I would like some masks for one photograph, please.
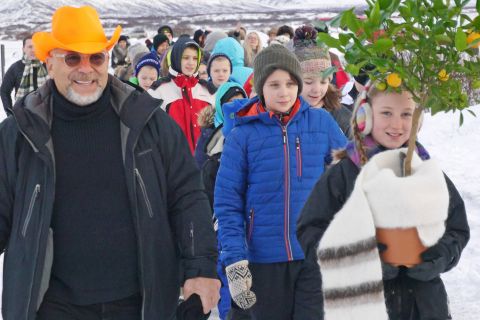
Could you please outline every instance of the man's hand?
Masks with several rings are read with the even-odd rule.
[[[204,314],[206,314],[217,305],[220,298],[220,293],[221,282],[217,279],[215,279],[200,277],[190,279],[186,280],[183,287],[184,295],[184,300],[186,300],[194,293],[198,294],[202,302],[203,310]]]

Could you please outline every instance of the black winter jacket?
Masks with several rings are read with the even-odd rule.
[[[360,170],[349,158],[343,158],[323,175],[316,184],[305,205],[297,222],[297,236],[302,247],[306,254],[307,259],[312,259],[316,261],[316,251],[318,243],[335,215],[343,206],[353,190],[355,182]],[[441,278],[437,277],[430,281],[424,282],[409,278],[406,274],[405,269],[401,269],[398,277],[391,280],[384,280],[384,292],[390,320],[396,320],[451,319],[448,309],[447,294]],[[469,239],[470,234],[463,200],[450,179],[445,175],[446,182],[450,197],[448,216],[446,223],[446,230],[439,242],[447,246],[450,256],[446,258],[449,263],[444,271],[448,271],[458,263],[462,251]]]
[[[201,276],[216,279],[216,259],[217,255],[215,235],[211,221],[211,210],[201,183],[200,175],[183,134],[177,125],[158,107],[162,102],[142,93],[110,76],[109,83],[106,90],[111,90],[112,104],[120,118],[123,159],[138,246],[139,281],[143,298],[142,320],[174,319],[180,285],[187,279]],[[48,286],[53,258],[53,240],[50,223],[55,195],[55,162],[50,129],[52,117],[51,93],[53,81],[49,80],[45,85],[18,101],[14,109],[14,117],[9,117],[0,124],[0,250],[5,251],[2,314],[4,320],[33,320]]]
[[[11,65],[5,74],[4,78],[2,79],[2,83],[0,87],[0,93],[3,106],[6,114],[9,116],[12,114],[12,109],[13,105],[11,95],[12,91],[15,90],[15,94],[20,86],[20,85],[25,67],[25,64],[21,61],[23,60],[19,60]]]

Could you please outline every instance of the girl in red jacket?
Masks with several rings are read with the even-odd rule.
[[[202,54],[201,50],[197,43],[188,37],[180,37],[174,45],[172,49],[167,56],[170,63],[169,72],[169,76],[160,80],[152,86],[149,92],[152,96],[163,100],[161,107],[173,118],[183,131],[189,144],[192,154],[194,152],[197,140],[200,135],[200,129],[197,123],[198,114],[205,106],[214,104],[214,97],[208,92],[207,88],[201,85],[197,76]]]

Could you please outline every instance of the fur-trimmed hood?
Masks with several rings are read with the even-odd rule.
[[[214,121],[215,109],[212,105],[208,105],[200,111],[197,122],[200,127],[202,128],[206,128],[211,127],[214,125]]]

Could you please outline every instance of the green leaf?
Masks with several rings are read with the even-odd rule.
[[[476,114],[474,113],[475,112],[469,109],[466,110],[475,117],[476,117]]]
[[[460,113],[460,118],[459,125],[462,126],[464,121],[464,118],[463,113]]]
[[[404,18],[405,21],[409,21],[412,15],[410,8],[406,6],[402,6],[400,7],[399,8],[400,16]]]
[[[448,18],[457,17],[455,16],[461,15],[461,8],[454,8],[456,7],[452,8],[448,11]]]
[[[341,42],[342,46],[347,46],[345,45],[349,44],[350,40],[350,35],[348,34],[340,33],[339,36],[339,41]]]
[[[348,29],[354,32],[355,34],[360,28],[361,30],[361,24],[359,20],[354,12],[354,8],[351,9],[344,12],[341,20],[341,24],[348,27]]]
[[[341,51],[342,53],[343,51],[344,53],[342,44],[339,39],[334,38],[328,34],[324,33],[319,33],[317,37],[317,40],[324,43],[327,46],[331,48],[335,48]]]
[[[480,15],[480,0],[477,0],[476,3],[476,7],[477,13],[479,13]]]
[[[389,62],[392,62],[388,59],[385,59],[376,57],[372,57],[370,61],[374,65],[378,68],[386,69],[390,69],[389,66]]]
[[[448,45],[452,43],[452,39],[448,36],[445,34],[438,34],[436,35],[435,36],[435,41],[440,45]]]
[[[380,9],[383,10],[387,9],[390,4],[391,1],[389,0],[380,0],[378,1]]]
[[[390,0],[390,5],[388,9],[387,10],[389,11],[390,15],[397,11],[398,11],[399,6],[401,2],[401,0]]]
[[[458,27],[455,37],[455,46],[458,51],[463,51],[468,48],[467,41],[467,35],[459,28]]]
[[[433,7],[435,10],[439,10],[447,8],[446,7],[446,6],[443,1],[444,0],[433,0]]]
[[[380,6],[379,2],[377,2],[376,1],[375,6],[371,12],[371,13],[369,17],[369,22],[372,27],[377,28],[380,26],[381,21]],[[374,31],[376,31],[375,29]]]
[[[348,64],[345,68],[347,72],[355,76],[359,74],[360,68],[358,65],[352,64]]]
[[[332,66],[328,68],[321,73],[321,77],[324,79],[326,79],[330,76],[334,74],[336,71],[337,73],[337,68],[334,66]]]
[[[471,17],[465,14],[461,14],[460,16],[463,20],[471,22],[473,21],[472,18],[469,18]]]
[[[446,31],[445,25],[444,25],[443,21],[438,21],[433,28],[433,32],[437,35],[444,34]]]
[[[378,53],[384,53],[390,50],[394,45],[393,41],[391,39],[385,38],[381,38],[379,39],[373,43],[372,48]]]
[[[431,98],[430,97],[427,101],[427,108],[429,108],[431,110],[431,114],[434,115],[439,112],[443,111],[442,105],[439,103],[438,103],[437,99]]]
[[[338,28],[340,27],[343,14],[344,13],[341,13],[337,15],[330,20],[329,25],[333,28]]]

